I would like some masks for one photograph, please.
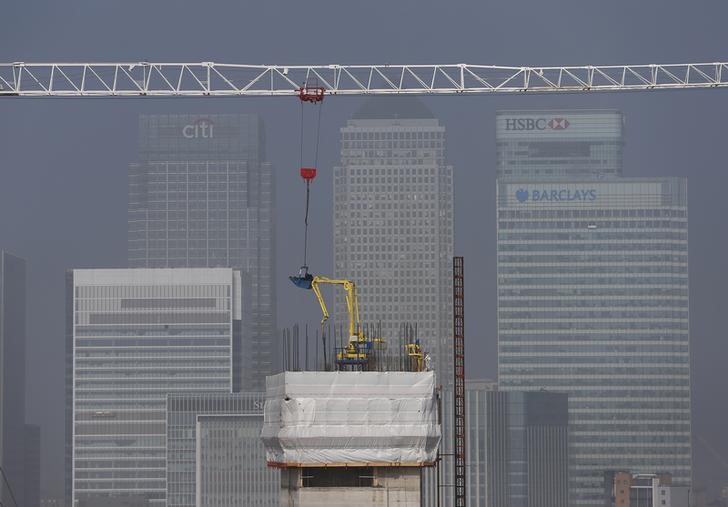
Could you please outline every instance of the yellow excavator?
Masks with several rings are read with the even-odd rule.
[[[336,361],[340,365],[363,365],[367,363],[369,354],[371,350],[373,341],[367,338],[361,328],[358,303],[355,283],[349,280],[336,279],[311,275],[303,267],[298,276],[290,276],[289,278],[297,287],[311,290],[315,293],[323,314],[321,325],[323,326],[330,316],[327,306],[321,292],[320,285],[322,284],[342,286],[346,293],[346,301],[348,316],[348,324],[349,340],[346,347],[337,353]]]
[[[290,276],[289,278],[297,287],[311,290],[315,293],[323,314],[321,325],[323,326],[330,316],[320,288],[321,284],[342,286],[345,291],[348,316],[348,324],[349,340],[345,348],[337,353],[336,360],[339,367],[347,366],[362,367],[368,363],[372,348],[374,343],[383,343],[380,337],[372,338],[368,337],[362,332],[355,283],[349,280],[328,278],[309,274],[306,267],[302,267],[298,276]],[[418,340],[413,343],[405,344],[407,355],[415,361],[415,371],[422,371],[424,364],[424,356]]]

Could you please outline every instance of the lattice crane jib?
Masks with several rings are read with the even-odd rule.
[[[277,96],[298,96],[303,99],[315,101],[326,95],[451,94],[522,93],[620,91],[715,88],[728,86],[728,62],[671,64],[552,66],[548,67],[476,65],[467,64],[421,65],[250,65],[209,62],[181,63],[128,62],[104,63],[16,63],[0,63],[0,96],[51,97],[149,97],[188,96],[192,97]],[[316,82],[318,90],[302,84]]]

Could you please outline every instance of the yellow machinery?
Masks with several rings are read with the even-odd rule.
[[[363,333],[359,317],[359,310],[355,283],[349,280],[332,279],[326,277],[309,275],[306,271],[302,271],[299,276],[293,276],[289,277],[296,286],[306,289],[313,289],[322,311],[323,317],[321,321],[322,327],[330,316],[325,301],[321,293],[320,285],[322,284],[342,286],[345,290],[348,316],[348,324],[349,340],[347,346],[337,354],[337,364],[342,365],[362,365],[367,363],[372,343]]]
[[[323,316],[321,322],[322,327],[330,316],[329,312],[321,291],[320,284],[336,285],[344,287],[348,316],[348,330],[349,340],[346,346],[337,352],[336,361],[339,367],[346,366],[362,367],[368,363],[372,349],[374,343],[383,343],[382,339],[378,337],[372,339],[368,338],[362,330],[355,284],[352,280],[334,279],[309,274],[306,267],[302,267],[299,276],[289,277],[293,284],[301,288],[313,290],[321,308]],[[405,344],[406,353],[415,363],[415,371],[422,371],[425,365],[424,356],[418,340]]]

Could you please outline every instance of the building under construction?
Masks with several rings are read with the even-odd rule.
[[[292,372],[288,371],[267,378],[267,394],[262,435],[269,466],[281,468],[280,506],[300,507],[326,505],[419,507],[421,500],[421,468],[435,465],[441,435],[439,426],[434,372],[366,371]]]

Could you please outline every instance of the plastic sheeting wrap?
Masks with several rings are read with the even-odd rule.
[[[264,409],[264,424],[261,436],[265,445],[268,464],[282,466],[422,466],[434,463],[441,435],[437,417],[434,372],[285,372],[266,378],[267,398]]]

